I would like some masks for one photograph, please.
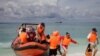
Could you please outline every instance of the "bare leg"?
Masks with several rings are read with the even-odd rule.
[[[93,53],[93,56],[95,56],[98,50],[99,49],[95,49]]]
[[[63,45],[64,53],[62,53],[62,56],[66,56],[67,52],[66,46],[65,48]]]
[[[65,51],[62,55],[62,56],[66,56],[67,52]]]

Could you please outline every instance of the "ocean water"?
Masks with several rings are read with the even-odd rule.
[[[52,32],[53,31],[58,30],[59,31],[61,35],[65,35],[66,32],[68,32],[72,35],[70,36],[80,44],[76,45],[72,43],[69,47],[68,52],[68,56],[84,56],[85,51],[88,43],[87,41],[87,37],[88,33],[92,30],[90,29],[94,27],[97,28],[98,32],[98,37],[100,37],[100,24],[99,26],[100,23],[98,22],[70,22],[72,23],[68,22],[59,23],[55,22],[49,22],[47,23],[48,22],[45,23],[46,25],[45,33],[47,34],[51,34]],[[17,35],[17,33],[18,35],[17,30],[21,24],[22,23],[0,23],[0,56],[15,56],[15,54],[11,48],[12,47],[10,47],[12,42]],[[100,56],[100,51],[99,51],[97,55],[98,56]],[[100,50],[100,44],[99,43],[98,49]],[[58,56],[61,56],[59,54],[58,52]],[[100,38],[99,39],[100,41]],[[63,50],[62,51],[63,53]]]

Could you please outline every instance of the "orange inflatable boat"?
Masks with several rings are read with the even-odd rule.
[[[46,43],[42,44],[38,42],[29,42],[24,44],[20,44],[19,41],[20,41],[18,37],[13,41],[11,46],[14,51],[16,55],[17,56],[48,56],[48,44],[44,44]]]
[[[16,55],[17,56],[49,56],[47,55],[48,53],[48,45],[46,44],[42,44],[35,42],[29,42],[25,44],[19,45],[21,44],[16,43],[18,44],[15,44],[16,40],[18,43],[18,38],[16,38],[14,42],[13,42],[11,46],[14,51]]]

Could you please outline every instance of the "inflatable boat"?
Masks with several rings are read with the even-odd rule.
[[[44,43],[43,44],[36,42],[32,41],[34,42],[30,42],[23,44],[18,43],[20,42],[20,41],[18,37],[16,37],[14,41],[13,41],[11,46],[14,51],[16,55],[17,56],[48,56],[48,45]],[[26,28],[26,25],[31,25],[29,24],[24,24]]]

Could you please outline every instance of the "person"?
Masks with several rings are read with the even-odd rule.
[[[27,28],[28,39],[27,37],[28,42],[32,42],[36,40],[35,35],[36,37],[35,29],[31,26]]]
[[[71,42],[75,44],[78,44],[78,42],[77,42],[71,38],[70,33],[66,32],[66,34],[62,40],[62,45],[64,52],[62,55],[62,56],[66,56],[67,51],[68,47],[69,46]]]
[[[20,35],[22,31],[22,27],[19,27],[18,32],[18,37]]]
[[[99,44],[98,36],[97,31],[97,29],[96,28],[92,28],[92,31],[88,34],[87,38],[90,45],[90,47],[92,50],[92,55],[95,56],[97,52],[98,48],[97,50],[97,44]]]
[[[57,47],[59,44],[59,32],[58,31],[54,31],[50,36],[50,40],[49,41],[50,45],[49,49],[50,48],[49,52],[49,56],[53,56],[52,55],[56,56],[57,54]]]
[[[39,39],[40,43],[45,43],[46,41],[46,37],[44,32],[45,30],[45,23],[41,23],[37,25],[37,38]]]
[[[21,33],[23,28],[25,28],[25,26],[23,24],[19,27],[18,32],[18,37]]]
[[[24,28],[22,28],[22,31],[19,36],[21,44],[27,43],[27,36],[28,36],[26,32],[26,29]]]

